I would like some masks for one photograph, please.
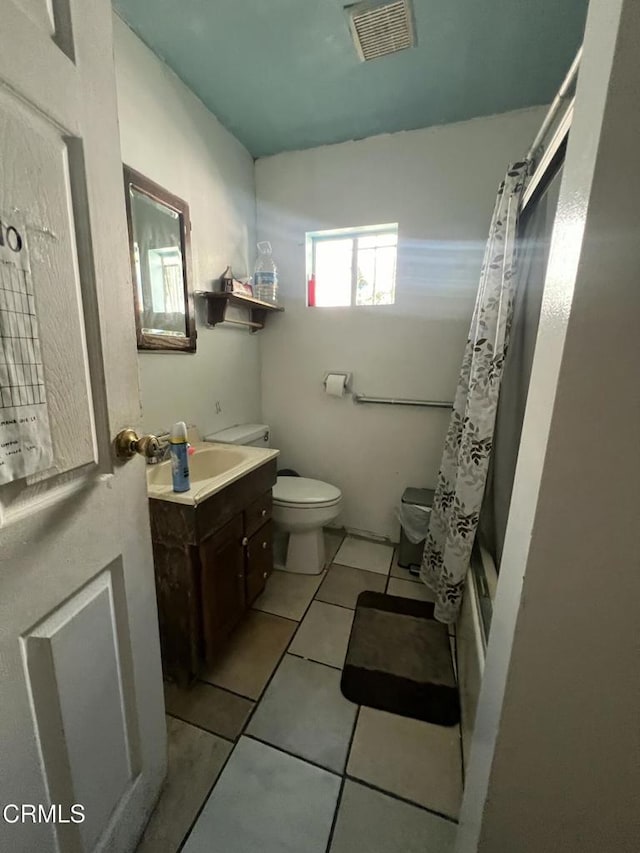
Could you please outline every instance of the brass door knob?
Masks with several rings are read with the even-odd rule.
[[[133,458],[137,453],[148,459],[154,458],[157,454],[160,448],[160,443],[156,436],[149,434],[139,437],[135,430],[128,428],[119,432],[114,440],[114,447],[117,458],[124,460]]]

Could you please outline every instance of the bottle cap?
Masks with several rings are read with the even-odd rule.
[[[187,443],[187,428],[184,421],[173,423],[170,433],[170,443],[174,444]]]

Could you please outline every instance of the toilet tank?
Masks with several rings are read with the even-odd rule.
[[[240,424],[205,436],[205,441],[208,441],[266,448],[270,448],[270,429],[268,425],[262,424]]]

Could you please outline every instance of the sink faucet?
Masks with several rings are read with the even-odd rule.
[[[158,464],[169,459],[171,447],[169,439],[169,432],[163,432],[165,433],[158,434],[157,437],[159,444],[158,450],[151,457],[147,459],[147,464]]]

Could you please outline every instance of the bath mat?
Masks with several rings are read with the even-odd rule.
[[[444,726],[456,725],[460,719],[460,707],[450,648],[447,626],[433,619],[434,604],[365,590],[358,598],[341,684],[342,693],[351,702]]]

